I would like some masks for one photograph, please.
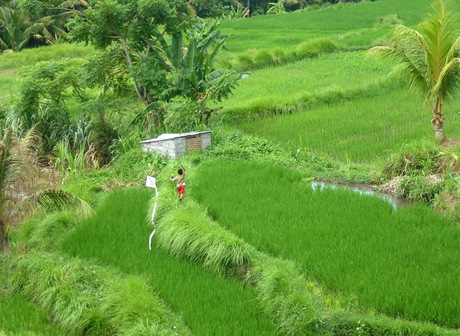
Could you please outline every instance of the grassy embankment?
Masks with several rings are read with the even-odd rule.
[[[332,290],[340,292],[348,299],[355,297],[357,305],[370,312],[374,311],[415,320],[427,321],[454,328],[458,327],[458,320],[460,303],[456,294],[460,289],[457,279],[460,275],[456,262],[460,256],[457,248],[460,237],[460,232],[454,224],[443,219],[426,206],[416,205],[394,211],[391,205],[379,198],[360,195],[352,191],[327,189],[316,191],[301,181],[301,174],[288,169],[252,162],[219,160],[199,166],[198,173],[189,184],[193,194],[226,229],[230,230],[256,248],[276,256],[295,261],[301,265],[306,274],[311,275]]]

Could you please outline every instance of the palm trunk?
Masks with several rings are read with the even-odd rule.
[[[442,106],[442,102],[441,98],[437,98],[436,105],[433,109],[433,119],[430,121],[432,122],[434,127],[435,135],[436,140],[440,143],[445,140],[445,136],[443,132],[444,118],[441,108]]]
[[[3,251],[8,245],[8,239],[6,229],[6,223],[4,220],[0,219],[0,251]]]

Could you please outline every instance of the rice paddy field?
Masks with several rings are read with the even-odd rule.
[[[46,311],[38,308],[33,304],[22,297],[18,295],[0,295],[0,335],[18,335],[31,336],[38,335],[43,336],[47,335],[51,336],[72,335],[50,321],[50,318]]]
[[[433,2],[429,0],[405,1],[396,0],[379,1],[345,4],[338,6],[325,8],[320,10],[302,11],[277,15],[269,15],[255,16],[248,20],[244,19],[225,21],[222,26],[222,31],[232,37],[227,41],[228,52],[237,53],[252,49],[259,49],[263,48],[270,49],[274,46],[281,48],[288,48],[303,41],[316,37],[328,36],[343,42],[349,47],[362,48],[367,48],[387,38],[389,25],[400,22],[409,26],[415,26],[422,18]],[[460,7],[458,3],[453,2],[453,6]]]
[[[148,250],[148,238],[152,229],[146,221],[147,202],[152,195],[148,190],[117,190],[108,197],[96,216],[82,223],[65,238],[62,249],[73,256],[93,259],[101,263],[115,267],[128,274],[141,274],[147,277],[155,291],[176,313],[180,314],[195,335],[275,335],[275,325],[258,305],[255,293],[237,280],[223,278],[207,272],[197,264],[188,261],[176,259],[156,246],[155,240],[151,251]]]
[[[362,50],[355,52],[343,52],[321,55],[315,58],[310,58],[280,66],[252,71],[250,76],[240,81],[233,94],[224,103],[223,114],[234,109],[250,110],[252,105],[256,105],[268,99],[279,104],[293,104],[302,100],[304,96],[323,93],[331,90],[342,91],[346,92],[357,88],[364,87],[380,82],[387,82],[390,73],[394,71],[395,64],[366,56]]]
[[[268,117],[249,122],[239,123],[237,127],[247,133],[267,138],[287,149],[293,150],[308,151],[327,156],[343,162],[371,163],[383,160],[403,146],[414,141],[433,141],[433,132],[430,122],[431,116],[429,111],[418,96],[405,90],[386,90],[380,94],[372,97],[365,97],[339,102],[310,109],[305,109],[296,113]],[[460,137],[460,105],[457,101],[445,106],[446,114],[446,121],[444,130],[449,137],[454,138]]]
[[[391,204],[378,197],[361,195],[346,189],[330,189],[316,190],[302,180],[302,174],[287,168],[271,166],[255,162],[221,160],[200,165],[195,178],[189,183],[194,198],[198,199],[218,222],[258,249],[278,257],[295,261],[301,265],[306,275],[315,277],[330,290],[338,292],[347,300],[354,297],[359,307],[368,312],[378,312],[407,319],[431,322],[451,328],[459,328],[460,302],[456,293],[460,292],[460,281],[459,253],[460,232],[454,224],[444,219],[424,205],[412,205],[395,211]]]
[[[337,300],[337,307],[372,316],[376,314],[431,323],[458,331],[460,311],[460,251],[460,232],[457,226],[420,203],[397,209],[383,199],[345,189],[313,189],[300,171],[258,162],[206,158],[194,170],[188,183],[186,196],[200,202],[217,223],[258,250],[274,257],[298,264],[304,277],[316,282]],[[419,93],[407,89],[397,72],[398,64],[366,56],[365,50],[386,40],[394,23],[402,23],[414,28],[423,17],[433,0],[377,0],[321,8],[315,6],[295,13],[259,16],[222,22],[221,31],[230,35],[221,59],[236,60],[241,53],[254,54],[263,49],[288,54],[303,42],[322,37],[329,38],[340,47],[337,51],[273,66],[268,63],[240,82],[230,99],[215,105],[223,108],[221,116],[214,119],[211,127],[224,124],[248,134],[268,139],[291,152],[313,153],[333,161],[379,166],[406,144],[433,140],[431,115]],[[81,222],[55,243],[62,254],[109,266],[127,275],[139,275],[148,280],[150,286],[172,311],[178,314],[194,335],[278,335],[279,328],[263,309],[254,289],[238,280],[216,275],[194,262],[174,257],[153,241],[153,249],[148,251],[148,237],[152,229],[146,218],[151,191],[136,189],[125,190],[117,189],[106,197],[94,216]],[[0,108],[14,100],[17,74],[22,68],[43,61],[69,57],[86,58],[96,52],[91,46],[63,44],[50,47],[0,55]],[[0,335],[70,335],[51,322],[52,317],[22,297],[0,292]],[[449,138],[460,139],[460,102],[455,100],[444,105],[446,120],[444,131]],[[88,180],[82,177],[81,185],[72,187],[84,189]],[[452,4],[460,10],[460,1]],[[72,104],[71,110],[78,110],[79,106]]]

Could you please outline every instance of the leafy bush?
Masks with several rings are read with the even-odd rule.
[[[110,149],[114,140],[118,139],[119,135],[117,131],[103,118],[98,118],[96,122],[92,126],[89,141],[94,147],[100,166],[103,166],[107,164],[111,161],[111,153]]]

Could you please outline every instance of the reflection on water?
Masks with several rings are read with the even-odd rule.
[[[410,204],[409,200],[399,197],[387,194],[374,191],[370,187],[362,185],[358,186],[350,186],[334,184],[314,181],[309,183],[313,190],[321,191],[326,188],[329,189],[337,189],[342,188],[351,190],[364,195],[373,195],[383,199],[390,203],[395,210],[400,207],[406,206]]]

